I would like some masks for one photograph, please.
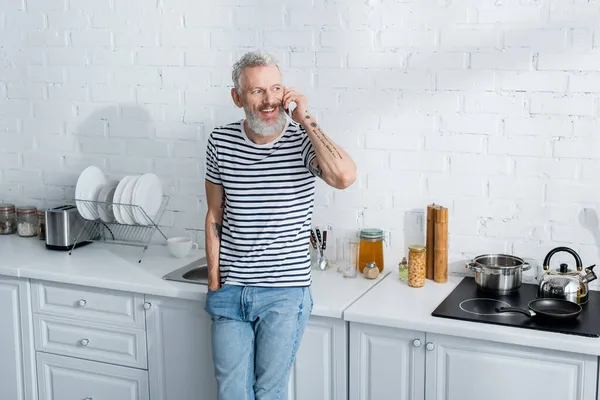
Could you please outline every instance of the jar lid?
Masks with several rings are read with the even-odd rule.
[[[0,212],[12,212],[15,210],[15,206],[12,204],[8,204],[9,203],[5,204],[0,204]]]
[[[37,210],[38,209],[34,206],[23,206],[17,208],[17,213],[26,214],[35,213]]]
[[[408,246],[409,250],[417,252],[421,252],[426,251],[426,246],[422,245],[410,245]]]
[[[379,229],[362,229],[360,232],[360,238],[363,239],[383,239],[384,235],[383,230]]]

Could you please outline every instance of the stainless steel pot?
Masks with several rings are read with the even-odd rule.
[[[502,295],[512,293],[518,290],[522,283],[522,272],[528,270],[532,266],[520,258],[515,256],[502,254],[485,254],[476,257],[466,265],[467,269],[475,272],[475,280],[479,288],[483,291]]]

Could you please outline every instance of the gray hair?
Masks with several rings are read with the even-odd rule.
[[[232,78],[233,80],[234,86],[239,95],[241,92],[241,78],[242,72],[245,68],[249,67],[266,66],[274,65],[278,67],[277,60],[271,54],[260,52],[254,51],[256,52],[249,52],[243,55],[233,66]]]

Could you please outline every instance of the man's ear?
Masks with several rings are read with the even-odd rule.
[[[238,108],[242,108],[243,106],[242,102],[241,101],[240,96],[236,89],[232,87],[231,91],[231,95],[234,103]]]

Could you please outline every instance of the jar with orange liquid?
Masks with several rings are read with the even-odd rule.
[[[359,265],[358,263],[359,272],[362,274],[368,262],[374,262],[381,273],[383,271],[384,267],[383,245],[384,237],[384,232],[380,229],[364,229],[360,231],[359,238],[360,238],[359,249]]]

